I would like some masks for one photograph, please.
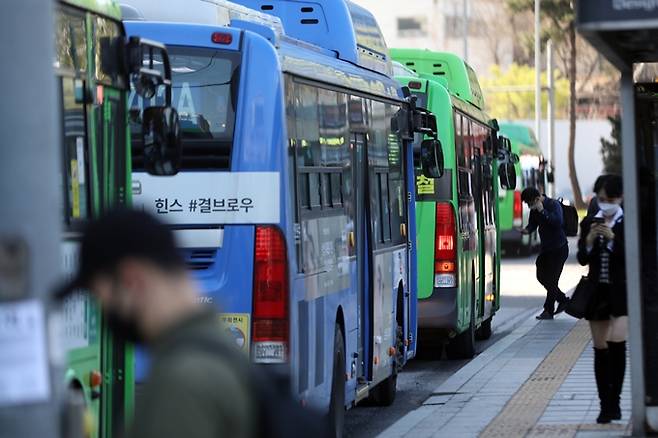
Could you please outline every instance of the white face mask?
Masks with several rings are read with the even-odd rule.
[[[606,203],[600,202],[598,205],[600,209],[604,216],[610,217],[613,216],[618,213],[619,209],[620,209],[620,205],[615,203]]]

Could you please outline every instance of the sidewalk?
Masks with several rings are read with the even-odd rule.
[[[623,421],[607,425],[597,425],[598,403],[592,363],[592,350],[587,323],[563,315],[552,321],[536,321],[532,315],[511,333],[486,350],[433,391],[433,395],[417,409],[407,414],[379,436],[384,437],[502,437],[602,437],[629,435],[630,387],[628,375],[622,396]]]

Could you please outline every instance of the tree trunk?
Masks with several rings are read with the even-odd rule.
[[[576,92],[577,62],[576,37],[575,22],[572,21],[569,27],[569,43],[570,47],[569,66],[570,98],[569,105],[569,131],[568,158],[569,176],[573,193],[575,207],[578,209],[585,209],[586,207],[579,184],[575,162],[576,119],[576,107],[577,99]]]

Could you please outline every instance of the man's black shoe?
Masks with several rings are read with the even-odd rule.
[[[557,308],[555,311],[554,315],[556,315],[564,311],[568,305],[569,303],[569,299],[565,299],[565,300],[559,303],[558,304]]]
[[[536,318],[538,320],[553,320],[553,314],[549,313],[548,311],[544,310],[541,314],[537,315]]]

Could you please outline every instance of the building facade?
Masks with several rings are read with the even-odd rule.
[[[396,0],[352,0],[370,10],[376,17],[390,47],[405,47],[424,48],[440,51],[449,51],[464,56],[465,49],[464,38],[464,5],[466,1],[466,16],[468,31],[466,59],[480,76],[487,76],[491,65],[499,63],[504,69],[513,62],[514,50],[514,33],[511,18],[500,0],[409,0],[403,3]]]

